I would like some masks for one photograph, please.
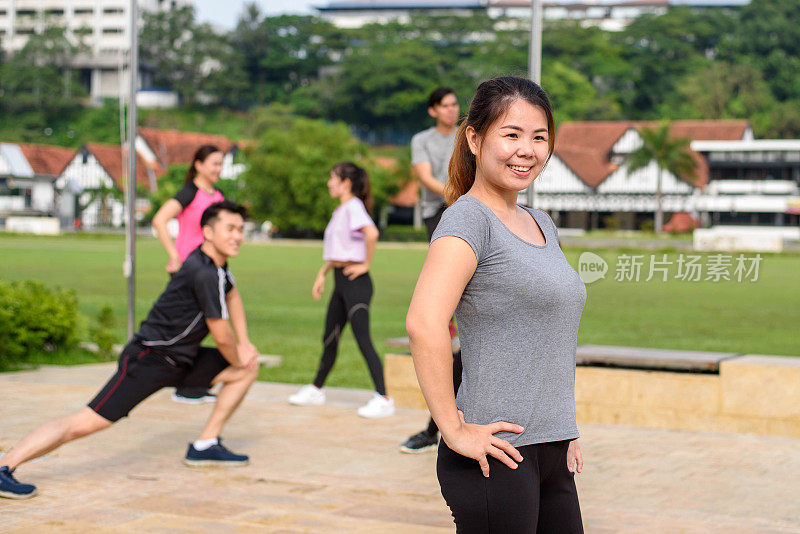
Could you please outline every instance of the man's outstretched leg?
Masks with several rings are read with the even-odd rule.
[[[215,406],[198,440],[190,445],[183,463],[192,466],[219,465],[246,465],[249,461],[248,456],[233,453],[223,446],[219,437],[223,427],[230,417],[238,407],[258,375],[258,363],[254,360],[250,366],[243,368],[228,366],[213,379],[211,386],[222,382],[222,387],[218,393]],[[223,359],[215,349],[201,349],[216,353],[218,358]],[[208,354],[208,358],[215,357]]]
[[[84,437],[109,427],[113,424],[99,415],[89,408],[85,407],[74,414],[45,423],[23,438],[10,452],[0,459],[0,496],[15,499],[23,499],[32,497],[37,493],[34,485],[18,483],[13,475],[14,470],[21,464],[41,456],[72,440]]]

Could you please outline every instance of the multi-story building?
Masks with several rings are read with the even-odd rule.
[[[127,61],[131,38],[130,17],[131,0],[0,0],[0,45],[5,53],[12,54],[22,49],[30,36],[41,32],[48,26],[65,27],[68,37],[77,43],[79,35],[88,52],[73,59],[73,66],[80,74],[80,79],[94,100],[107,97],[116,97],[128,91]],[[137,0],[140,11],[168,10],[191,3],[193,0]]]
[[[531,14],[531,0],[331,0],[327,5],[316,7],[322,17],[341,27],[359,27],[368,23],[384,23],[394,20],[406,23],[412,13],[466,15],[478,12],[493,18],[503,17],[529,19]],[[576,20],[585,25],[594,25],[610,31],[619,31],[636,18],[644,14],[658,15],[664,13],[673,6],[686,6],[694,8],[736,8],[749,4],[751,0],[543,0],[543,20]]]

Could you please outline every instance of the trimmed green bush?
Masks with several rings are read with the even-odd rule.
[[[97,316],[96,324],[91,330],[91,340],[98,345],[98,354],[108,359],[112,359],[113,353],[113,348],[115,340],[114,329],[116,321],[111,307],[107,305],[100,310]]]
[[[408,242],[418,242],[427,243],[427,236],[425,228],[416,229],[410,225],[389,225],[381,231],[380,238],[383,241]]]
[[[0,368],[13,364],[27,363],[33,353],[49,352],[58,349],[68,349],[76,346],[80,321],[76,295],[73,290],[66,290],[49,288],[40,282],[34,281],[11,282],[0,280]]]

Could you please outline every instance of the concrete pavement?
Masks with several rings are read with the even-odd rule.
[[[329,404],[322,407],[290,407],[284,400],[297,386],[258,382],[226,430],[225,441],[233,450],[251,454],[250,466],[225,469],[190,469],[180,464],[188,443],[199,431],[211,406],[187,406],[171,402],[168,391],[161,391],[133,411],[131,417],[106,431],[68,445],[19,469],[17,478],[39,485],[40,496],[27,501],[0,500],[0,532],[113,532],[442,533],[455,531],[435,477],[435,454],[407,455],[397,452],[398,443],[424,426],[427,414],[419,410],[400,410],[395,417],[372,421],[359,418],[354,412],[372,393],[358,390],[329,390]],[[585,470],[577,477],[586,533],[674,533],[678,532],[771,533],[800,531],[800,438],[660,430],[619,426],[581,425]],[[34,371],[0,374],[0,450],[8,450],[15,441],[47,419],[69,413],[83,406],[113,371],[113,363],[68,367],[44,367]]]

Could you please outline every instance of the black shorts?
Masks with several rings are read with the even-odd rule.
[[[131,341],[123,350],[120,356],[117,371],[88,405],[93,410],[102,417],[114,423],[124,417],[137,405],[152,394],[165,387],[189,387],[206,388],[210,387],[212,380],[229,365],[217,348],[200,347],[193,365],[178,365],[169,357]]]

